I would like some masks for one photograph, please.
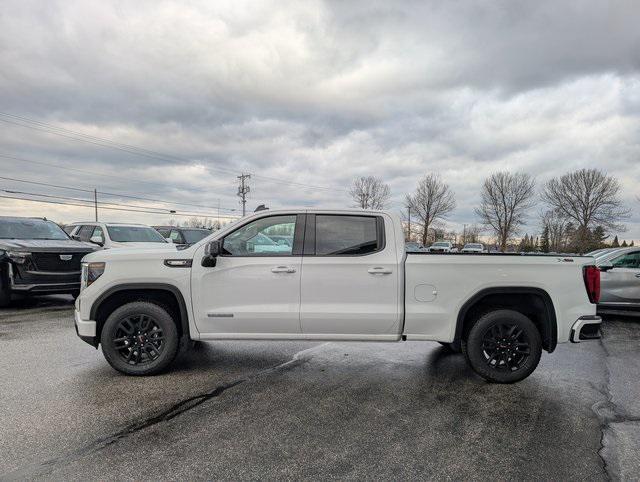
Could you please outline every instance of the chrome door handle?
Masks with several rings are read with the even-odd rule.
[[[286,266],[278,266],[271,269],[271,272],[276,273],[295,273],[296,269],[292,267]]]
[[[391,274],[393,270],[380,267],[374,267],[368,269],[368,273],[376,275],[377,274]]]

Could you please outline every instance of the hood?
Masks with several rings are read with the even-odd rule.
[[[147,247],[129,248],[118,248],[99,250],[91,253],[84,257],[83,261],[96,262],[115,260],[127,260],[162,259],[176,257],[178,252],[174,245],[168,245],[174,249],[168,249],[165,247],[158,247],[158,243],[143,243],[146,244],[157,245],[152,248]],[[182,255],[186,251],[181,251],[179,257],[189,257],[189,254]]]
[[[150,242],[116,242],[112,241],[111,246],[112,249],[122,249],[120,248],[129,249],[171,249],[175,250],[177,246],[172,243]]]
[[[0,239],[0,249],[4,250],[52,252],[50,251],[61,252],[89,252],[93,251],[97,248],[95,245],[70,239],[55,240],[33,239]]]

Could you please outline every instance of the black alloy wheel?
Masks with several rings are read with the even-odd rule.
[[[164,338],[163,331],[154,318],[148,315],[142,314],[136,315],[128,316],[120,321],[116,330],[112,341],[115,348],[128,365],[142,365],[157,360],[161,353],[164,347]]]
[[[485,313],[474,323],[462,345],[463,352],[469,364],[474,371],[488,381],[499,383],[512,383],[522,380],[530,375],[538,365],[542,350],[542,342],[540,333],[537,327],[526,315],[514,310],[502,309]]]
[[[123,305],[112,312],[105,322],[100,335],[100,339],[104,356],[111,366],[120,372],[130,375],[152,375],[162,372],[170,365],[177,355],[179,346],[179,339],[177,325],[167,310],[155,303],[143,301],[137,301]]]
[[[504,322],[499,322],[487,329],[484,334],[482,343],[483,353],[486,359],[486,364],[495,369],[513,371],[518,370],[526,361],[531,353],[530,341],[524,330],[514,323]]]

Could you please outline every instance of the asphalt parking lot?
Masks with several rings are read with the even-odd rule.
[[[452,354],[435,343],[376,344],[372,343],[225,342],[203,343],[181,357],[172,372],[151,378],[129,378],[112,371],[99,352],[77,339],[73,329],[71,300],[61,296],[22,302],[0,312],[0,479],[222,479],[317,479],[340,478],[375,479],[540,479],[571,480],[636,479],[640,471],[640,349],[640,323],[629,320],[608,321],[603,341],[559,346],[554,355],[545,354],[536,373],[516,385],[491,385],[468,370],[461,355]]]

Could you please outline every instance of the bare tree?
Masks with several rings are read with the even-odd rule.
[[[535,185],[534,181],[528,174],[520,173],[499,172],[491,175],[484,182],[481,197],[481,204],[475,211],[480,218],[483,224],[490,228],[498,238],[498,242],[501,251],[505,251],[509,239],[519,232],[520,227],[524,224],[527,210],[533,206],[534,189]]]
[[[442,181],[438,175],[433,173],[425,176],[419,181],[416,191],[413,195],[407,195],[406,200],[407,205],[411,207],[412,215],[416,216],[422,226],[422,243],[426,246],[428,233],[429,229],[435,221],[442,220],[455,208],[456,204],[454,195],[447,184]]]
[[[482,232],[482,227],[474,223],[475,224],[465,225],[463,229],[463,233],[461,237],[461,241],[463,245],[467,243],[477,243]]]
[[[548,234],[549,250],[553,252],[560,252],[566,249],[566,245],[567,223],[564,217],[560,215],[554,210],[549,210],[544,212],[540,215],[543,232],[546,228]]]
[[[607,230],[625,231],[624,225],[620,224],[622,220],[628,217],[629,211],[623,207],[622,202],[619,197],[620,185],[616,179],[597,169],[580,169],[550,180],[546,184],[543,191],[543,195],[546,203],[561,216],[576,225],[577,247],[581,252],[587,247],[589,240],[589,232],[597,226],[601,226]]]
[[[380,179],[372,176],[368,176],[355,179],[349,192],[357,207],[364,209],[383,209],[390,196],[390,187]]]

